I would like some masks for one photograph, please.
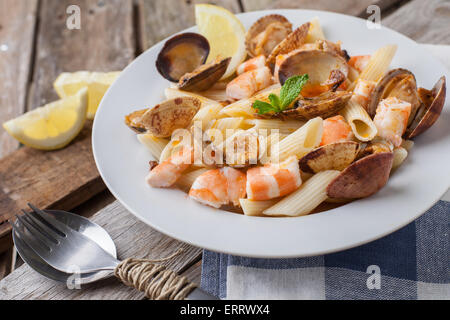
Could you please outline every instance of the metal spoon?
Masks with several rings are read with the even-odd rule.
[[[69,212],[56,210],[44,210],[44,212],[62,223],[79,232],[93,241],[114,257],[117,258],[117,254],[115,245],[112,239],[106,231],[102,227],[81,216]],[[30,266],[34,270],[45,277],[58,282],[67,283],[74,274],[62,272],[54,268],[48,264],[38,255],[22,240],[18,236],[16,232],[12,232],[13,241],[22,260]],[[80,284],[87,284],[113,275],[112,271],[97,271],[99,272],[88,273],[79,275]],[[21,231],[24,231],[24,226],[21,224],[16,224]]]
[[[116,257],[116,249],[113,241],[105,230],[87,219],[65,211],[43,211],[31,205],[33,212],[24,211],[25,215],[20,217],[13,224],[13,240],[21,258],[34,270],[48,278],[61,282],[67,283],[73,275],[69,269],[70,261],[76,262],[80,269],[77,273],[81,285],[89,283],[112,276],[114,268],[119,262]],[[209,300],[217,298],[196,287],[186,298],[190,300]]]

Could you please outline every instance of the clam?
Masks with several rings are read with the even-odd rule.
[[[175,130],[188,127],[191,123],[193,118],[201,106],[201,100],[191,97],[180,97],[170,100],[168,100],[148,110],[140,117],[139,124],[146,129],[156,137],[163,138],[170,137]]]
[[[354,161],[358,153],[359,147],[359,143],[350,141],[340,142],[326,145],[318,148],[310,152],[300,159],[300,168],[303,172],[312,173],[312,174],[327,170],[335,170],[342,171]]]
[[[146,132],[147,130],[143,125],[141,121],[142,116],[143,116],[148,109],[144,109],[142,110],[136,111],[126,116],[125,117],[125,123],[128,127],[134,131],[139,134]]]
[[[276,14],[272,14],[263,17],[256,21],[247,32],[246,37],[246,46],[248,53],[252,58],[262,54],[267,57],[277,45],[287,37],[292,32],[292,25],[284,16]]]
[[[358,154],[356,158],[358,160],[367,156],[370,155],[378,153],[388,153],[393,152],[394,148],[394,145],[390,142],[386,140],[376,137],[375,139],[370,142],[366,144],[361,145]]]
[[[219,59],[210,63],[202,65],[193,71],[194,72],[187,73],[180,78],[178,85],[179,89],[186,91],[204,91],[210,89],[214,84],[220,80],[225,73],[231,60],[231,57],[223,59]]]
[[[427,90],[419,87],[418,94],[420,99],[422,103],[415,117],[408,128],[405,135],[407,139],[411,139],[421,134],[431,127],[435,123],[439,117],[442,111],[445,102],[446,94],[446,79],[443,75],[434,86],[432,90]]]
[[[368,107],[368,112],[371,117],[375,117],[376,110],[380,101],[389,97],[395,97],[403,101],[411,103],[411,115],[409,119],[408,124],[412,122],[420,105],[420,101],[417,92],[416,80],[413,74],[409,71],[404,69],[399,68],[390,71],[378,82],[372,93]]]
[[[310,26],[309,22],[302,25],[296,29],[291,33],[282,41],[274,48],[268,57],[266,63],[269,66],[274,66],[277,56],[281,54],[286,54],[294,50],[298,49],[305,44],[308,33]]]
[[[157,71],[166,79],[172,82],[178,82],[182,76],[193,71],[206,62],[210,51],[210,46],[208,40],[199,34],[195,33],[183,33],[173,37],[167,41],[158,56],[156,63]]]
[[[338,86],[348,77],[349,68],[346,60],[339,55],[331,51],[315,50],[304,50],[300,49],[289,53],[285,59],[281,64],[278,71],[278,77],[282,85],[289,78],[296,75],[308,74],[309,78],[309,81],[302,91],[302,95],[305,95],[305,92],[318,91],[319,93],[330,89],[330,84],[333,88],[336,84]],[[339,75],[338,79],[335,75]],[[334,83],[330,81],[334,79]]]
[[[349,61],[350,57],[347,52],[346,50],[341,49],[341,46],[339,42],[337,43],[332,42],[328,40],[327,40],[320,39],[315,41],[317,42],[304,44],[300,49],[305,50],[318,50],[329,51],[337,54],[341,56],[347,61]]]
[[[322,94],[316,97],[310,98],[302,98],[296,101],[293,108],[283,111],[280,116],[283,118],[287,118],[305,121],[318,117],[327,118],[337,113],[344,108],[352,96],[352,92],[342,91],[338,91],[334,92],[330,91]]]
[[[339,174],[327,187],[327,194],[329,198],[352,199],[364,198],[374,194],[384,187],[388,180],[393,163],[393,152],[384,152],[369,155],[353,163]]]

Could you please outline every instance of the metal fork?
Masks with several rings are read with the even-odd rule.
[[[14,231],[31,249],[47,263],[54,268],[63,272],[72,273],[75,265],[81,274],[101,271],[104,270],[113,271],[121,262],[108,253],[95,242],[78,232],[57,220],[31,204],[28,204],[33,211],[29,212],[22,210],[24,214],[23,216],[16,215],[17,219],[24,228],[19,228],[15,223],[11,223]],[[208,300],[217,298],[197,288],[190,293],[187,298],[194,299]]]

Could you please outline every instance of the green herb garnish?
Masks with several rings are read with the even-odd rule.
[[[262,115],[271,112],[278,113],[284,111],[298,96],[309,79],[309,75],[305,74],[304,75],[289,77],[281,88],[279,96],[270,93],[269,98],[270,103],[265,102],[257,100],[253,103],[252,107],[258,111],[258,114]]]

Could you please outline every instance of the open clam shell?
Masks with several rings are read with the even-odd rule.
[[[329,198],[350,199],[364,198],[374,194],[384,187],[388,180],[393,163],[393,153],[376,153],[363,158],[355,162],[348,167],[327,186],[327,194]]]
[[[174,131],[178,129],[187,128],[191,123],[195,115],[201,107],[201,100],[191,97],[180,97],[170,100],[168,100],[146,111],[142,116],[140,120],[140,124],[156,137],[165,138],[171,136]]]
[[[326,145],[318,148],[310,152],[300,159],[300,168],[303,172],[312,173],[312,174],[327,170],[336,170],[341,171],[348,167],[355,159],[358,153],[359,147],[359,143],[350,141],[345,142],[340,142]]]
[[[442,76],[430,91],[422,88],[419,89],[419,96],[422,102],[421,110],[417,112],[416,116],[407,130],[406,135],[405,133],[407,139],[411,139],[421,134],[431,127],[435,123],[439,117],[441,113],[445,103],[446,93],[446,80],[445,76]]]
[[[411,103],[411,115],[408,123],[411,123],[420,105],[420,101],[417,92],[416,80],[414,74],[406,69],[398,68],[390,71],[379,81],[372,92],[368,108],[368,112],[371,117],[375,117],[376,110],[380,101],[389,97],[395,97],[403,101]]]
[[[252,57],[255,57],[261,54],[265,55],[267,57],[277,45],[287,37],[292,31],[292,25],[286,17],[276,14],[272,14],[263,17],[258,20],[251,26],[246,35],[246,46],[248,54]]]
[[[331,51],[315,50],[303,50],[301,49],[290,52],[281,64],[278,70],[278,77],[282,85],[289,78],[296,75],[308,74],[309,78],[309,81],[304,90],[308,91],[308,87],[317,86],[330,86],[330,75],[336,74],[343,75],[344,80],[347,78],[349,70],[347,62],[339,55]]]
[[[201,66],[192,72],[186,74],[181,77],[178,85],[179,89],[186,91],[204,91],[209,89],[216,83],[220,80],[225,73],[231,60],[231,56],[230,58],[221,59]]]
[[[142,109],[144,110],[139,110],[132,113],[126,116],[125,117],[125,124],[131,129],[138,134],[145,133],[147,130],[142,123],[141,120],[142,117],[148,109]]]
[[[306,41],[308,34],[310,26],[309,21],[296,29],[291,33],[272,50],[265,63],[270,67],[274,65],[276,61],[276,57],[281,54],[286,54],[292,51],[300,48]]]
[[[158,56],[156,63],[157,70],[164,78],[172,82],[178,82],[182,76],[193,71],[206,62],[210,51],[210,46],[208,40],[200,34],[194,33],[183,33],[173,37],[167,41]]]
[[[344,108],[352,96],[352,92],[340,91],[334,92],[330,91],[313,98],[304,98],[296,101],[293,108],[286,110],[281,113],[283,117],[305,121],[318,117],[327,118],[337,113]]]

